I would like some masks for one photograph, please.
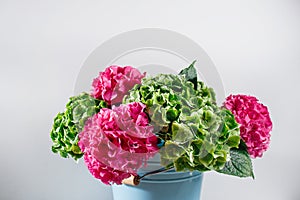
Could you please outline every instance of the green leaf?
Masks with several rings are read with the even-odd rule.
[[[252,162],[250,157],[245,147],[243,142],[241,142],[241,144],[239,148],[238,149],[234,148],[230,149],[230,160],[226,162],[224,169],[218,170],[218,172],[222,173],[239,177],[252,177],[254,180],[254,175],[253,171]]]
[[[195,91],[196,89],[197,91],[197,72],[194,66],[194,65],[196,61],[196,59],[190,66],[180,71],[179,75],[184,75],[187,80],[193,83]]]

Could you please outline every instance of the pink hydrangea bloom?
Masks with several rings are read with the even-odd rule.
[[[101,109],[99,113],[88,119],[83,130],[79,135],[79,140],[78,144],[84,154],[90,155],[85,160],[86,164],[93,175],[101,180],[105,183],[115,183],[119,184],[119,177],[111,176],[112,170],[117,173],[124,172],[124,177],[130,174],[136,174],[138,169],[140,169],[150,157],[154,156],[158,152],[157,142],[157,138],[153,132],[153,127],[149,125],[148,119],[147,115],[143,112],[145,108],[144,104],[134,102],[127,105],[121,105],[108,110],[107,108]],[[103,166],[107,166],[105,170],[103,172]],[[101,170],[103,176],[98,175]],[[105,175],[106,172],[110,175]]]
[[[84,160],[89,170],[95,178],[100,179],[103,183],[108,185],[112,183],[121,184],[122,184],[122,180],[123,180],[130,177],[132,175],[129,173],[123,172],[119,170],[114,169],[100,162],[96,159],[91,154],[87,153],[85,153],[84,158]]]
[[[112,104],[116,104],[120,103],[129,90],[132,89],[135,84],[141,84],[141,79],[145,77],[145,73],[141,74],[138,70],[132,67],[128,66],[124,67],[115,66],[111,66],[106,68],[104,72],[100,72],[98,77],[94,79],[92,84],[93,88],[92,91],[92,95],[94,98],[101,99],[105,101],[110,105]]]
[[[225,100],[224,106],[234,114],[236,120],[240,125],[240,133],[241,137],[248,147],[248,151],[252,158],[261,157],[264,151],[268,149],[270,141],[270,132],[272,129],[272,123],[267,107],[262,104],[258,102],[258,99],[252,96],[242,95],[231,95]]]
[[[149,122],[148,118],[145,112],[142,111],[146,108],[146,105],[136,102],[134,102],[127,105],[121,105],[118,107],[114,107],[113,110],[117,120],[114,121],[118,124],[117,125],[121,130],[126,131],[126,134],[133,136],[131,137],[147,138],[153,136],[153,126],[146,126],[150,123]],[[122,118],[118,118],[118,116],[122,116]]]

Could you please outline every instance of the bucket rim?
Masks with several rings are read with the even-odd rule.
[[[188,180],[192,180],[197,178],[201,178],[202,180],[203,176],[203,173],[199,173],[195,174],[188,176],[180,178],[161,179],[157,178],[145,178],[141,179],[141,183],[174,183],[183,182]],[[191,171],[190,173],[192,173]]]

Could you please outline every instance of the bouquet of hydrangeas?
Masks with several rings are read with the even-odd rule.
[[[100,73],[93,81],[91,94],[85,93],[70,98],[66,106],[66,110],[55,117],[53,127],[50,135],[53,142],[52,151],[66,158],[71,157],[77,160],[83,157],[86,165],[93,176],[106,184],[121,184],[123,180],[133,176],[137,176],[139,169],[146,165],[148,160],[156,154],[160,155],[161,165],[166,169],[175,169],[175,171],[192,171],[197,170],[201,172],[212,170],[226,174],[241,177],[254,177],[251,158],[261,157],[263,153],[269,146],[272,124],[267,107],[262,104],[253,96],[241,95],[229,95],[221,107],[217,105],[214,91],[197,79],[197,73],[193,63],[188,67],[182,70],[178,75],[170,74],[162,74],[147,77],[136,69],[129,66],[124,67],[110,66]]]

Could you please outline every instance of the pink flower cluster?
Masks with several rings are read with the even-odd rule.
[[[240,133],[241,137],[246,144],[248,148],[248,152],[252,158],[261,157],[264,151],[268,149],[270,141],[270,132],[272,129],[272,123],[267,107],[257,101],[259,100],[252,96],[242,95],[231,95],[225,100],[224,106],[234,114],[236,120],[240,125]]]
[[[115,183],[120,185],[124,179],[128,178],[132,175],[129,173],[123,172],[119,170],[117,170],[104,164],[100,162],[93,156],[89,153],[85,153],[84,156],[84,160],[87,166],[87,167],[91,173],[95,178],[100,179],[103,183],[108,185],[112,183]]]
[[[132,89],[135,84],[141,84],[141,79],[145,77],[145,73],[141,74],[138,70],[132,67],[128,66],[124,67],[115,66],[111,66],[106,68],[104,72],[100,72],[98,77],[94,79],[92,85],[93,86],[92,93],[92,97],[103,100],[108,103],[108,105],[116,104],[120,103],[129,90]]]
[[[123,179],[136,174],[138,169],[142,167],[149,158],[155,155],[158,151],[157,142],[157,138],[153,132],[153,127],[149,125],[148,117],[144,112],[145,106],[144,104],[135,102],[125,105],[121,105],[118,107],[114,107],[111,109],[104,108],[100,110],[100,112],[89,118],[85,124],[84,130],[79,135],[79,140],[78,144],[85,156],[85,161],[88,168],[93,175],[104,183],[109,184],[113,183],[120,184]]]

